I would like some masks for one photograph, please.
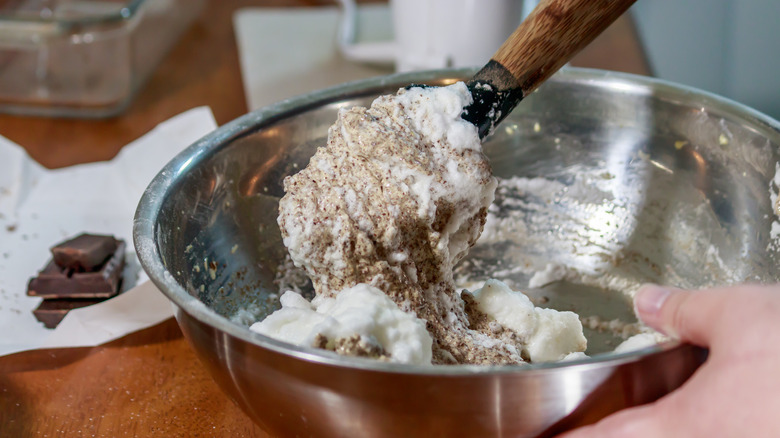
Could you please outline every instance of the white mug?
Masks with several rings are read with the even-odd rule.
[[[525,0],[389,0],[395,37],[392,41],[366,43],[354,42],[357,16],[355,0],[339,0],[343,10],[339,33],[339,49],[345,58],[354,61],[374,63],[395,63],[396,71],[406,71],[453,67],[483,66],[519,24],[535,1]]]

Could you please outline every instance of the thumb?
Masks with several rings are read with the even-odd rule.
[[[649,326],[671,337],[700,346],[709,347],[714,340],[714,336],[722,316],[728,305],[728,297],[721,290],[701,291],[687,291],[653,285],[645,285],[637,291],[634,301],[635,310],[640,319]]]

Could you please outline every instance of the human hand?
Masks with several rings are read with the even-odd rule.
[[[745,285],[704,291],[685,291],[645,285],[636,295],[635,306],[641,320],[657,330],[686,342],[709,348],[709,355],[705,363],[677,390],[650,404],[624,410],[609,416],[595,424],[577,429],[560,437],[564,438],[725,437],[780,437],[780,285],[772,286]]]

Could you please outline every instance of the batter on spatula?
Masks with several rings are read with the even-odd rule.
[[[578,317],[574,313],[535,308],[523,293],[510,291],[503,283],[491,280],[480,291],[458,293],[452,277],[453,265],[464,256],[480,235],[497,185],[474,125],[461,119],[462,109],[471,103],[471,94],[462,82],[445,87],[400,89],[397,94],[378,97],[369,108],[357,107],[340,111],[336,123],[330,128],[327,145],[318,149],[304,170],[285,179],[285,196],[281,199],[278,222],[291,259],[311,277],[317,296],[310,304],[285,293],[281,309],[251,328],[280,339],[348,354],[409,363],[460,364],[503,364],[564,359],[570,353],[585,351],[586,343]]]

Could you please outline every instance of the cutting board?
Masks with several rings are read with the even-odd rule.
[[[345,60],[340,54],[337,47],[337,37],[340,12],[338,7],[287,8],[283,9],[253,7],[238,10],[234,15],[233,19],[239,54],[242,77],[248,108],[252,110],[295,96],[349,81],[391,73],[394,69],[389,65],[367,65]],[[365,5],[358,8],[357,38],[361,41],[380,41],[392,38],[391,17],[387,5]]]

